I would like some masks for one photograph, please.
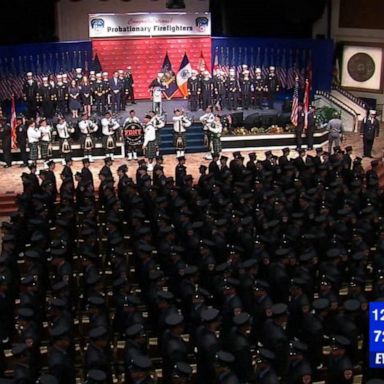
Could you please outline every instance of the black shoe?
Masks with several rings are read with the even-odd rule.
[[[132,101],[132,104],[136,104],[136,102],[134,101]]]
[[[12,166],[8,164],[7,164],[2,167],[4,168],[9,168]]]

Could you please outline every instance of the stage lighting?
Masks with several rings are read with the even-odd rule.
[[[171,9],[183,9],[185,8],[185,4],[184,0],[167,0],[166,7],[166,8]]]

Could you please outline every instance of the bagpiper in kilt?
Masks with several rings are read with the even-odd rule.
[[[211,139],[212,153],[217,153],[217,154],[221,153],[222,147],[221,142],[221,138],[222,128],[221,119],[219,115],[215,115],[215,117],[214,122],[210,125],[209,130],[211,134]]]
[[[66,119],[62,116],[59,116],[58,121],[56,125],[56,129],[58,134],[59,140],[60,149],[61,157],[64,159],[67,155],[67,154],[71,152],[72,148],[71,147],[71,141],[70,134],[75,132],[73,131],[75,131],[73,127],[64,120]]]
[[[148,159],[148,171],[152,171],[153,169],[153,160],[156,156],[156,141],[155,128],[152,123],[152,116],[148,114],[144,118],[144,137],[143,150],[147,159]]]
[[[160,149],[161,141],[160,131],[165,125],[165,120],[163,116],[157,115],[154,111],[150,111],[149,114],[151,117],[151,122],[152,124],[155,128],[156,141],[156,145],[157,149],[156,150],[158,155]]]
[[[84,151],[84,157],[87,157],[92,163],[92,149],[95,147],[92,135],[94,133],[98,130],[98,125],[89,119],[87,114],[83,112],[82,119],[79,123],[79,127],[81,135],[80,141],[81,145],[81,147]]]
[[[105,156],[109,156],[113,159],[114,155],[113,153],[116,146],[115,135],[116,131],[120,126],[118,122],[112,117],[110,112],[107,112],[101,122],[103,137],[103,147],[105,150]]]
[[[178,109],[174,110],[175,116],[173,116],[173,135],[174,145],[176,148],[177,154],[176,152],[176,157],[183,156],[186,146],[186,128],[191,126],[191,121],[184,115],[182,110]]]
[[[48,124],[46,119],[42,118],[40,121],[39,125],[39,129],[41,134],[40,140],[41,156],[42,159],[46,159],[51,156],[50,146],[51,144],[51,137],[52,127]]]
[[[209,129],[209,128],[214,121],[215,117],[213,113],[212,112],[212,107],[208,106],[206,110],[206,113],[200,117],[200,120],[203,125],[204,139],[204,144],[207,148],[209,153],[204,156],[205,159],[211,159],[211,154],[210,150],[211,146],[211,133]]]
[[[35,121],[33,119],[28,125],[27,133],[29,146],[29,160],[34,163],[39,157],[39,141],[41,137],[41,132],[37,126]]]

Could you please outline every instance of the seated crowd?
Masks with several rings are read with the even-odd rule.
[[[291,160],[287,148],[278,159],[269,150],[262,162],[250,153],[248,162],[236,151],[232,160],[214,155],[209,167],[201,164],[199,178],[195,184],[181,157],[174,178],[164,174],[161,157],[157,157],[152,174],[148,172],[145,162],[140,160],[135,180],[127,176],[127,165],[120,165],[114,175],[113,162],[108,158],[99,174],[100,182],[96,193],[89,163],[85,158],[83,170],[73,175],[69,157],[61,173],[61,186],[57,191],[53,162],[36,177],[36,167],[30,166],[31,172],[22,174],[23,192],[17,199],[18,209],[9,223],[4,222],[0,266],[0,375],[20,383],[73,384],[77,378],[91,383],[154,383],[309,383],[323,379],[328,384],[352,383],[356,375],[362,374],[364,379],[383,378],[384,374],[367,368],[368,302],[384,298],[384,243],[383,192],[379,187],[376,160],[366,173],[359,158],[352,160],[349,148],[345,154],[337,147],[332,155],[317,150],[316,156],[308,157],[303,150],[297,159]]]

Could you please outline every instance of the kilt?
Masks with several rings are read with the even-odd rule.
[[[220,137],[215,137],[215,135],[211,135],[212,153],[221,153],[222,147]]]
[[[211,144],[211,132],[208,130],[204,130],[204,144],[208,149],[209,150],[210,150]]]
[[[156,147],[157,145],[156,140],[155,140],[148,142],[147,147],[145,152],[145,156],[149,159],[151,160],[155,158],[156,156]]]
[[[173,143],[176,148],[176,149],[181,150],[185,149],[186,145],[186,134],[184,133],[173,132]]]
[[[114,137],[113,136],[115,135],[109,135],[111,136],[105,135],[104,135],[102,139],[103,148],[107,150],[108,149],[113,150],[116,146],[116,142]],[[109,149],[108,146],[108,140],[111,143]],[[113,146],[112,144],[113,142]]]
[[[35,161],[38,159],[39,151],[39,146],[37,142],[35,143],[29,143],[29,148],[30,150],[29,155],[29,159]]]
[[[65,139],[60,138],[59,141],[60,148],[60,152],[64,158],[65,156],[66,155],[71,152],[72,148],[71,147],[71,140],[69,139]],[[67,140],[67,142],[69,146],[69,152],[63,152],[63,144],[65,141],[66,140]]]
[[[80,141],[81,147],[82,149],[90,151],[92,149],[86,149],[85,146],[85,141],[87,137],[87,135],[85,134],[81,134]],[[92,148],[94,148],[95,145],[94,140],[92,137],[92,135],[90,135],[90,138],[92,142],[93,146]]]
[[[160,129],[156,129],[155,133],[156,137],[155,142],[156,142],[156,146],[159,147],[160,147],[161,143]]]
[[[49,155],[48,151],[49,145],[50,143],[46,141],[41,141],[40,143],[41,153],[41,157],[42,159],[46,159]]]

